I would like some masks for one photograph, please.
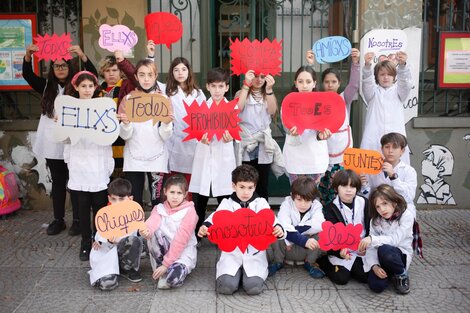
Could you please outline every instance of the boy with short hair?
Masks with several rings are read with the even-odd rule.
[[[210,195],[216,197],[219,204],[232,193],[231,172],[235,169],[236,165],[233,139],[229,132],[225,130],[222,140],[218,141],[217,138],[208,138],[207,132],[197,144],[195,152],[190,183],[189,190],[193,195],[193,200],[199,219],[196,228],[196,232],[202,224],[205,219],[207,203]],[[208,108],[213,105],[224,106],[228,103],[224,96],[229,88],[229,72],[221,68],[215,68],[208,71],[206,87],[211,96],[207,101]]]
[[[127,236],[122,237],[112,242],[101,236],[99,232],[96,232],[95,239],[92,246],[93,248],[90,254],[90,263],[91,269],[89,272],[91,285],[97,287],[103,291],[109,291],[118,287],[118,280],[117,276],[120,275],[132,282],[140,282],[142,278],[139,272],[140,258],[143,247],[142,239],[137,236],[137,230]],[[117,178],[108,185],[108,199],[111,204],[115,204],[127,200],[133,200],[131,183],[127,179]],[[118,271],[111,265],[119,263]]]
[[[222,252],[216,267],[216,288],[218,293],[225,294],[232,294],[239,289],[240,281],[247,294],[254,295],[261,293],[263,289],[263,285],[268,275],[268,265],[266,255],[266,251],[260,251],[249,244],[244,254],[238,247],[231,252]],[[242,164],[235,169],[232,173],[232,185],[234,192],[228,199],[224,199],[217,209],[217,211],[226,210],[233,212],[242,208],[248,208],[257,213],[263,209],[270,208],[266,200],[258,196],[255,191],[259,176],[257,171],[252,165]],[[199,229],[198,236],[203,237],[208,234],[208,229],[212,224],[213,212]],[[273,235],[280,239],[284,238],[284,231],[276,217],[273,224]]]
[[[417,174],[413,167],[412,167],[401,160],[402,155],[405,153],[407,145],[407,140],[405,136],[397,132],[394,132],[383,135],[380,141],[381,145],[381,149],[384,159],[383,168],[383,172],[376,175],[369,175],[365,186],[362,187],[362,194],[368,197],[369,193],[382,184],[387,184],[393,187],[398,193],[404,197],[407,203],[407,209],[413,213],[413,217],[416,218],[416,208],[413,201],[415,197],[417,185]]]
[[[292,183],[291,190],[291,196],[286,197],[281,206],[277,216],[282,226],[286,231],[287,235],[285,241],[277,241],[271,245],[273,252],[273,262],[269,267],[269,274],[272,275],[282,267],[284,263],[292,265],[297,264],[303,265],[312,278],[321,278],[326,275],[319,267],[316,261],[322,254],[317,239],[317,235],[322,229],[322,224],[325,220],[322,210],[322,204],[317,200],[318,196],[318,192],[315,181],[310,177],[304,176],[300,176]]]

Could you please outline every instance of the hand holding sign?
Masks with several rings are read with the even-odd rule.
[[[327,63],[331,63],[340,61],[348,57],[351,53],[351,49],[352,47],[350,42],[347,38],[339,36],[331,36],[319,40],[313,45],[312,49],[316,56],[318,63],[322,64]]]
[[[230,38],[231,62],[233,75],[240,75],[246,73],[249,69],[254,70],[255,74],[274,75],[280,75],[281,65],[282,49],[281,45],[282,41],[278,42],[275,38],[272,42],[265,38],[261,43],[257,40],[251,42],[246,38],[240,42],[238,38],[233,42]]]
[[[196,100],[190,105],[183,101],[186,109],[187,114],[183,119],[189,126],[183,131],[189,134],[182,141],[187,141],[193,139],[201,140],[206,132],[208,141],[212,140],[213,136],[215,135],[219,141],[223,138],[225,131],[227,130],[233,139],[241,140],[240,135],[241,129],[239,125],[240,119],[238,116],[240,110],[236,108],[239,99],[237,98],[229,102],[225,102],[223,99],[220,104],[213,103],[210,108],[204,100],[199,106]]]
[[[220,210],[214,213],[213,220],[213,224],[208,231],[209,235],[208,238],[211,242],[216,243],[221,250],[227,252],[231,252],[238,247],[244,254],[249,244],[258,250],[266,250],[272,242],[276,241],[276,237],[273,234],[273,225],[275,217],[273,211],[269,208],[261,210],[257,213],[250,209],[246,208],[242,208],[233,212],[226,210]]]
[[[166,12],[155,12],[145,16],[145,26],[147,34],[147,39],[152,40],[156,44],[165,44],[169,50],[172,43],[176,42],[181,39],[183,32],[183,27],[181,22],[176,15]]]
[[[130,97],[126,98],[121,105],[123,105],[123,109],[126,113],[128,120],[132,122],[144,122],[152,119],[154,126],[159,121],[164,123],[168,123],[172,121],[172,117],[173,111],[170,100],[161,94],[152,94],[141,92],[132,92]]]
[[[62,59],[66,60],[73,59],[68,49],[71,45],[72,40],[70,33],[66,33],[59,36],[56,34],[51,35],[47,34],[43,36],[39,35],[33,38],[36,43],[38,50],[35,54],[39,61],[43,59],[46,61],[50,60],[54,61],[58,59]]]
[[[124,51],[124,52],[128,51],[137,44],[138,40],[137,36],[135,32],[130,30],[127,26],[123,25],[116,25],[112,26],[107,24],[102,24],[99,29],[100,37],[98,42],[100,47],[109,51],[113,52],[117,50]]]
[[[128,235],[137,230],[146,230],[145,219],[145,214],[141,206],[136,202],[130,200],[126,200],[121,202],[101,208],[96,215],[95,220],[96,230],[104,237],[109,240],[119,238]]]
[[[354,148],[347,148],[344,153],[343,165],[345,169],[350,169],[356,172],[358,175],[363,174],[372,174],[374,175],[380,173],[382,170],[383,162],[383,158],[379,151]]]
[[[351,224],[345,225],[341,222],[334,224],[329,221],[322,222],[322,230],[319,234],[319,238],[318,242],[321,249],[325,251],[332,250],[340,250],[346,248],[353,250],[357,250],[361,239],[360,235],[361,235],[363,227],[361,223],[356,225]]]
[[[333,133],[337,132],[343,123],[345,118],[345,103],[342,97],[334,92],[303,92],[305,93],[292,92],[285,97],[282,103],[282,121],[286,128],[290,129],[295,126],[297,127],[297,132],[301,135],[305,129],[314,129],[320,131],[328,129]]]
[[[54,108],[57,115],[58,119],[54,135],[55,141],[64,141],[69,137],[73,145],[81,138],[87,138],[99,145],[111,145],[117,138],[119,134],[119,123],[116,116],[116,103],[110,98],[79,99],[69,96],[57,96],[54,102]]]

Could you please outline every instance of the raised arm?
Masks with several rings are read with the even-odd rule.
[[[32,55],[38,51],[38,47],[34,44],[30,44],[26,49],[26,54],[25,54],[22,67],[23,77],[33,89],[37,92],[41,94],[43,93],[46,85],[46,79],[38,76],[33,72],[32,65]]]
[[[351,51],[351,65],[349,81],[344,91],[344,97],[347,108],[349,113],[350,109],[351,102],[356,99],[359,89],[360,71],[359,73],[360,67],[359,63],[360,59],[360,50],[353,48]]]

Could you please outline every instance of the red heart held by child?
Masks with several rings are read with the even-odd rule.
[[[322,230],[319,234],[319,238],[318,242],[320,246],[320,249],[325,251],[332,250],[340,250],[344,248],[348,248],[352,250],[357,250],[359,244],[361,240],[361,234],[363,229],[363,225],[361,224],[354,225],[352,224],[345,225],[340,222],[334,224],[328,221],[322,222]]]
[[[261,210],[257,213],[250,209],[246,208],[242,208],[233,212],[226,210],[220,210],[214,213],[213,220],[213,225],[208,228],[208,239],[212,242],[218,245],[219,249],[226,252],[231,252],[238,247],[244,254],[249,244],[259,251],[266,250],[277,238],[272,233],[275,216],[272,210],[268,208]]]

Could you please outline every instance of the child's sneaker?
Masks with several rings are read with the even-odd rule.
[[[272,276],[279,270],[283,267],[283,264],[281,263],[272,263],[268,265],[268,270],[269,274],[267,275]]]
[[[142,278],[141,274],[137,271],[133,269],[128,270],[122,269],[120,269],[120,274],[121,276],[126,278],[130,281],[134,283],[139,282],[143,279]]]
[[[88,261],[91,249],[91,243],[86,242],[82,242],[81,245],[80,254],[79,252],[79,257],[81,261]]]
[[[313,264],[313,265],[308,262],[305,262],[304,264],[304,268],[308,271],[310,276],[313,278],[322,278],[326,275],[325,274],[319,267],[317,263]]]
[[[407,274],[406,273],[404,274],[398,275],[394,275],[392,278],[392,282],[397,293],[400,294],[408,294],[410,291],[409,282],[409,278]]]
[[[160,289],[169,289],[171,288],[169,284],[167,283],[167,279],[166,275],[161,277],[160,277],[158,281],[157,288]]]
[[[107,275],[95,282],[94,286],[98,288],[102,291],[109,291],[113,290],[117,288],[119,284],[118,283],[117,275],[113,274],[109,275]]]

